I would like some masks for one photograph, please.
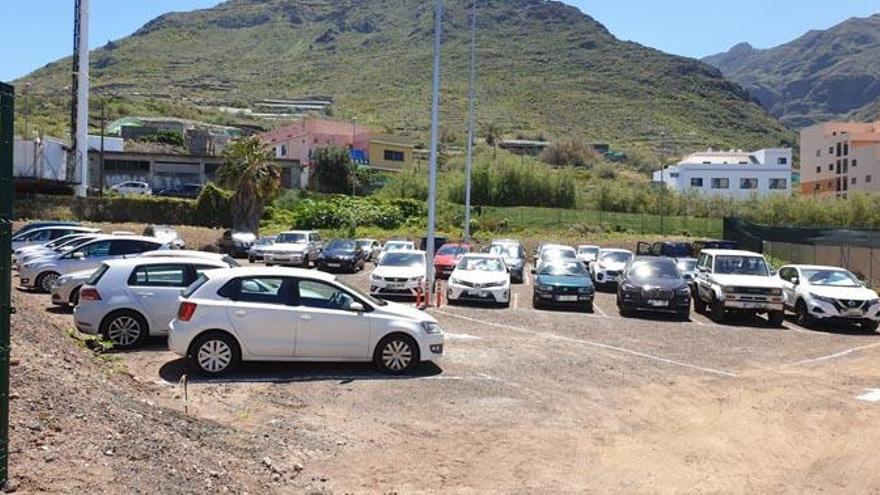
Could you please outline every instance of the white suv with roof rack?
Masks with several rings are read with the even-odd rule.
[[[724,322],[727,311],[756,314],[766,314],[771,325],[780,326],[784,320],[783,306],[784,302],[783,288],[780,280],[774,277],[764,257],[758,253],[736,250],[710,250],[702,250],[697,263],[697,274],[694,284],[695,292],[693,296],[695,311],[700,312],[711,311],[712,319],[717,322]]]

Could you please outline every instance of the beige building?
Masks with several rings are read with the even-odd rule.
[[[822,123],[801,130],[800,148],[801,152],[801,194],[820,196],[846,197],[849,192],[856,191],[880,192],[880,121],[872,123]]]
[[[409,138],[400,136],[384,135],[378,135],[371,138],[369,146],[369,160],[371,168],[387,171],[397,172],[411,167],[414,163],[415,145]]]

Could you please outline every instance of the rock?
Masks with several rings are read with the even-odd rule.
[[[295,462],[293,465],[293,469],[298,472],[302,471],[304,469],[304,465],[303,464],[299,462]]]
[[[38,421],[34,420],[27,424],[27,428],[33,431],[41,431],[42,429],[42,424]]]
[[[18,487],[18,482],[12,479],[10,479],[5,482],[2,487],[2,491],[6,493],[12,493],[17,491]]]
[[[20,394],[16,393],[10,393],[9,395],[9,399],[12,400],[20,399]]]
[[[111,456],[115,455],[115,450],[111,448],[106,450],[102,453],[106,456]]]

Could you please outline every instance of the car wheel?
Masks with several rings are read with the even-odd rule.
[[[588,302],[584,307],[585,312],[590,313],[594,313],[595,311],[594,304],[591,300],[591,302]]]
[[[311,263],[308,255],[305,255],[303,259],[302,266],[302,268],[308,269],[311,267]]]
[[[725,319],[726,315],[723,302],[719,300],[713,296],[711,303],[711,317],[714,322],[719,323],[723,323]]]
[[[706,302],[702,300],[698,293],[695,291],[693,295],[693,300],[694,308],[695,312],[700,313],[705,313],[707,309]]]
[[[248,258],[248,262],[252,264],[255,263],[255,258],[250,256]]]
[[[38,290],[44,293],[50,293],[53,285],[58,279],[61,276],[55,272],[46,272],[39,275],[36,280],[36,286]]]
[[[807,328],[813,327],[815,320],[809,313],[806,304],[803,300],[799,300],[795,306],[795,315],[796,323],[800,326]]]
[[[880,326],[880,322],[875,321],[871,320],[867,320],[860,323],[860,328],[866,332],[871,333],[877,332],[878,326]]]
[[[374,355],[374,363],[384,372],[390,374],[403,374],[408,372],[415,368],[419,362],[419,350],[415,341],[409,336],[402,334],[392,334],[381,340],[377,346]]]
[[[215,376],[229,373],[239,366],[241,359],[241,354],[238,344],[233,337],[224,332],[210,332],[197,338],[191,346],[188,358],[191,365],[200,375]]]
[[[127,310],[121,310],[110,314],[102,320],[101,333],[105,339],[111,342],[116,348],[125,350],[135,348],[143,344],[148,335],[149,331],[146,321],[141,315],[133,311]]]
[[[678,312],[678,314],[679,318],[683,321],[689,321],[690,319],[690,308],[686,308]]]
[[[771,325],[777,327],[781,327],[784,322],[784,311],[780,310],[778,311],[770,311],[768,314],[768,320]]]
[[[533,308],[536,309],[543,309],[543,305],[542,301],[538,298],[537,297],[533,297]]]
[[[76,307],[78,305],[80,294],[81,287],[76,287],[76,288],[72,290],[70,297],[70,304],[72,307]]]

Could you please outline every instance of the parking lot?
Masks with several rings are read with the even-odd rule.
[[[189,378],[185,404],[181,383],[186,366],[157,339],[141,351],[119,354],[128,370],[140,382],[151,384],[155,403],[244,431],[296,450],[310,482],[330,491],[572,492],[585,490],[654,492],[703,491],[775,492],[830,491],[865,492],[880,485],[874,446],[880,441],[876,404],[855,398],[871,388],[880,388],[880,337],[842,328],[820,331],[802,329],[789,321],[781,328],[772,328],[761,318],[734,320],[722,326],[695,312],[689,323],[663,317],[621,318],[612,293],[598,293],[593,314],[532,309],[532,281],[515,286],[510,309],[479,306],[445,306],[431,309],[448,334],[445,360],[437,365],[425,365],[413,376],[387,377],[368,365],[332,364],[247,364],[232,377],[220,379]],[[49,307],[45,295],[21,294],[35,312]],[[365,290],[371,266],[361,273],[339,277]],[[69,327],[69,314],[50,312],[47,317]]]

